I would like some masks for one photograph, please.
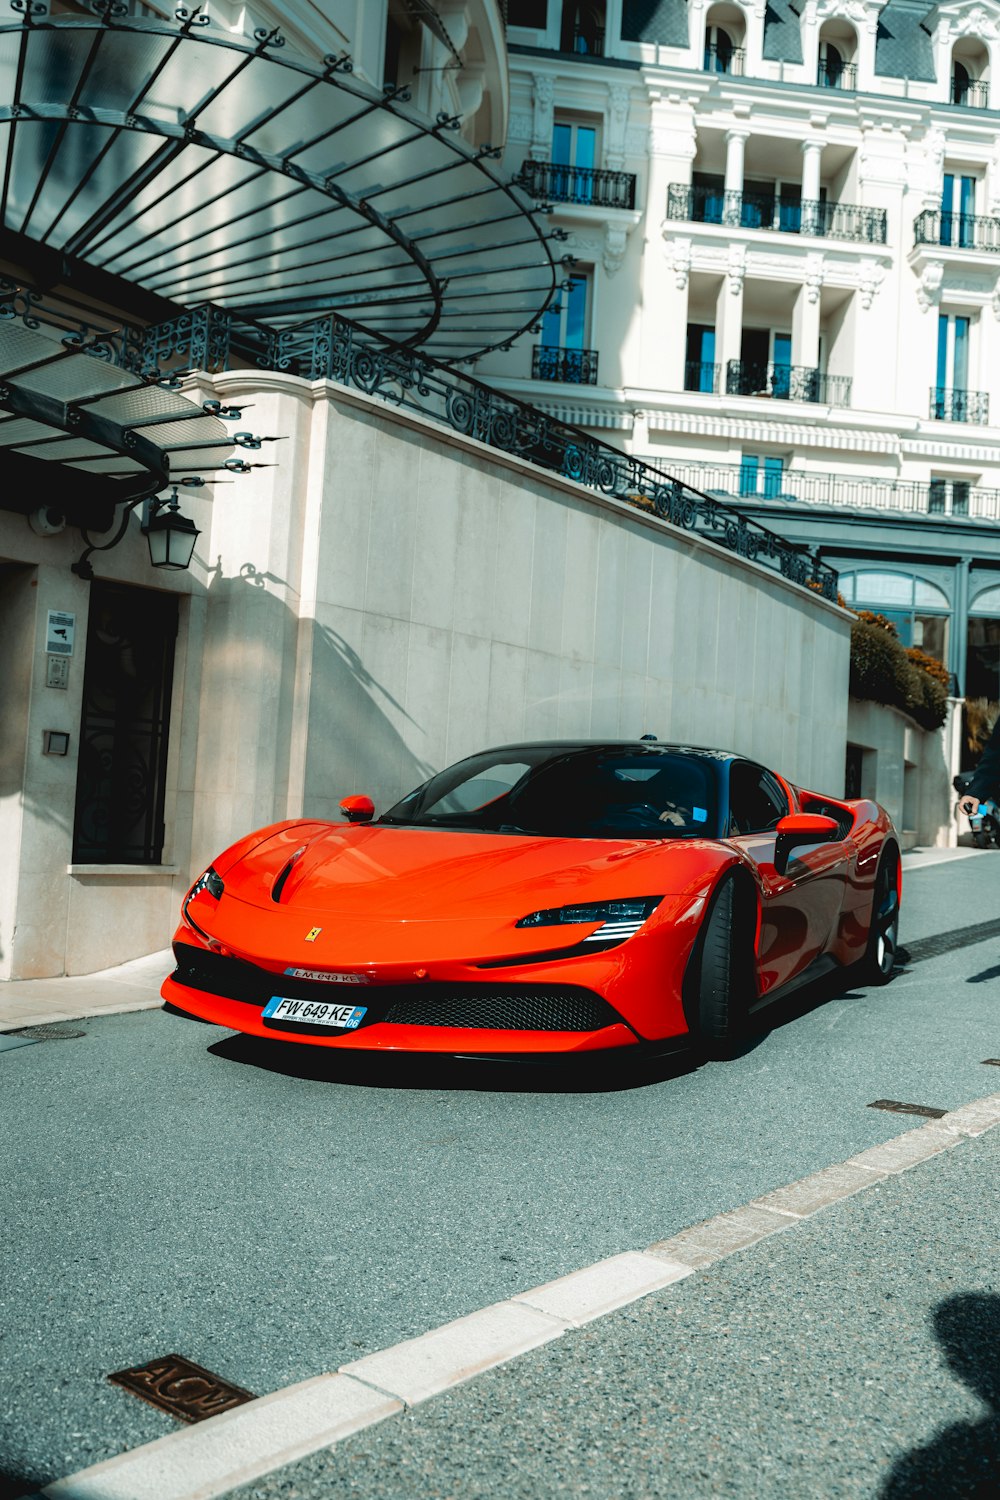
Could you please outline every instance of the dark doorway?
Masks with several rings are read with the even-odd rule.
[[[178,613],[177,597],[159,592],[95,581],[92,590],[88,629],[74,835],[74,863],[161,863],[164,840],[164,802],[170,707]]]

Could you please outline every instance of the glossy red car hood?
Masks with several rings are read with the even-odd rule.
[[[261,844],[225,874],[226,895],[269,911],[307,916],[323,913],[413,921],[502,918],[510,920],[542,906],[553,907],[583,900],[679,893],[716,864],[719,850],[709,841],[563,839],[380,826],[308,825],[289,829]],[[300,848],[276,903],[271,889]]]

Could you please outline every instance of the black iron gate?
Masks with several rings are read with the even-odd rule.
[[[94,581],[92,588],[87,641],[74,836],[74,863],[160,864],[164,841],[164,807],[169,721],[178,608],[177,597],[149,590]]]

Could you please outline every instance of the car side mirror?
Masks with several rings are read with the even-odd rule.
[[[787,868],[791,851],[797,846],[836,841],[840,836],[840,826],[836,819],[814,813],[798,813],[785,816],[777,823],[774,864],[779,874],[784,874]]]
[[[371,798],[366,795],[361,794],[346,797],[339,802],[340,810],[349,823],[362,823],[371,821],[374,816],[375,807]]]

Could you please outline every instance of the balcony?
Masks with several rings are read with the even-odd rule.
[[[914,221],[915,245],[928,244],[945,247],[1000,253],[1000,218],[965,214],[934,209],[921,212]]]
[[[831,61],[825,62],[821,61],[818,68],[817,85],[822,88],[855,92],[857,88],[857,82],[858,72],[857,65],[853,63],[835,63]]]
[[[989,109],[989,82],[982,80],[973,80],[955,75],[952,76],[951,103],[970,108]]]
[[[980,487],[961,480],[899,481],[825,473],[803,473],[787,469],[778,474],[741,465],[671,464],[670,472],[695,489],[712,496],[768,499],[815,505],[902,511],[908,513],[1000,520],[1000,490]]]
[[[615,209],[635,209],[636,176],[632,173],[567,165],[529,159],[524,162],[517,181],[526,192],[540,200]]]
[[[750,229],[761,229],[783,233],[805,234],[834,240],[885,245],[887,233],[886,210],[857,205],[808,200],[802,201],[695,185],[673,183],[668,186],[667,219]]]
[[[746,49],[710,44],[704,48],[704,72],[743,77],[745,69]]]
[[[689,391],[712,394],[718,394],[719,389],[720,365],[716,363],[711,363],[692,361],[686,361],[684,375],[684,390]]]
[[[560,346],[540,345],[533,348],[532,367],[532,378],[538,380],[555,381],[573,384],[597,385],[598,350],[564,348]]]
[[[852,382],[850,377],[824,375],[819,369],[770,362],[766,364],[739,360],[729,360],[726,370],[726,394],[801,401],[837,407],[849,407]]]
[[[930,392],[929,414],[931,419],[980,425],[989,425],[989,393],[937,387],[931,387]]]

